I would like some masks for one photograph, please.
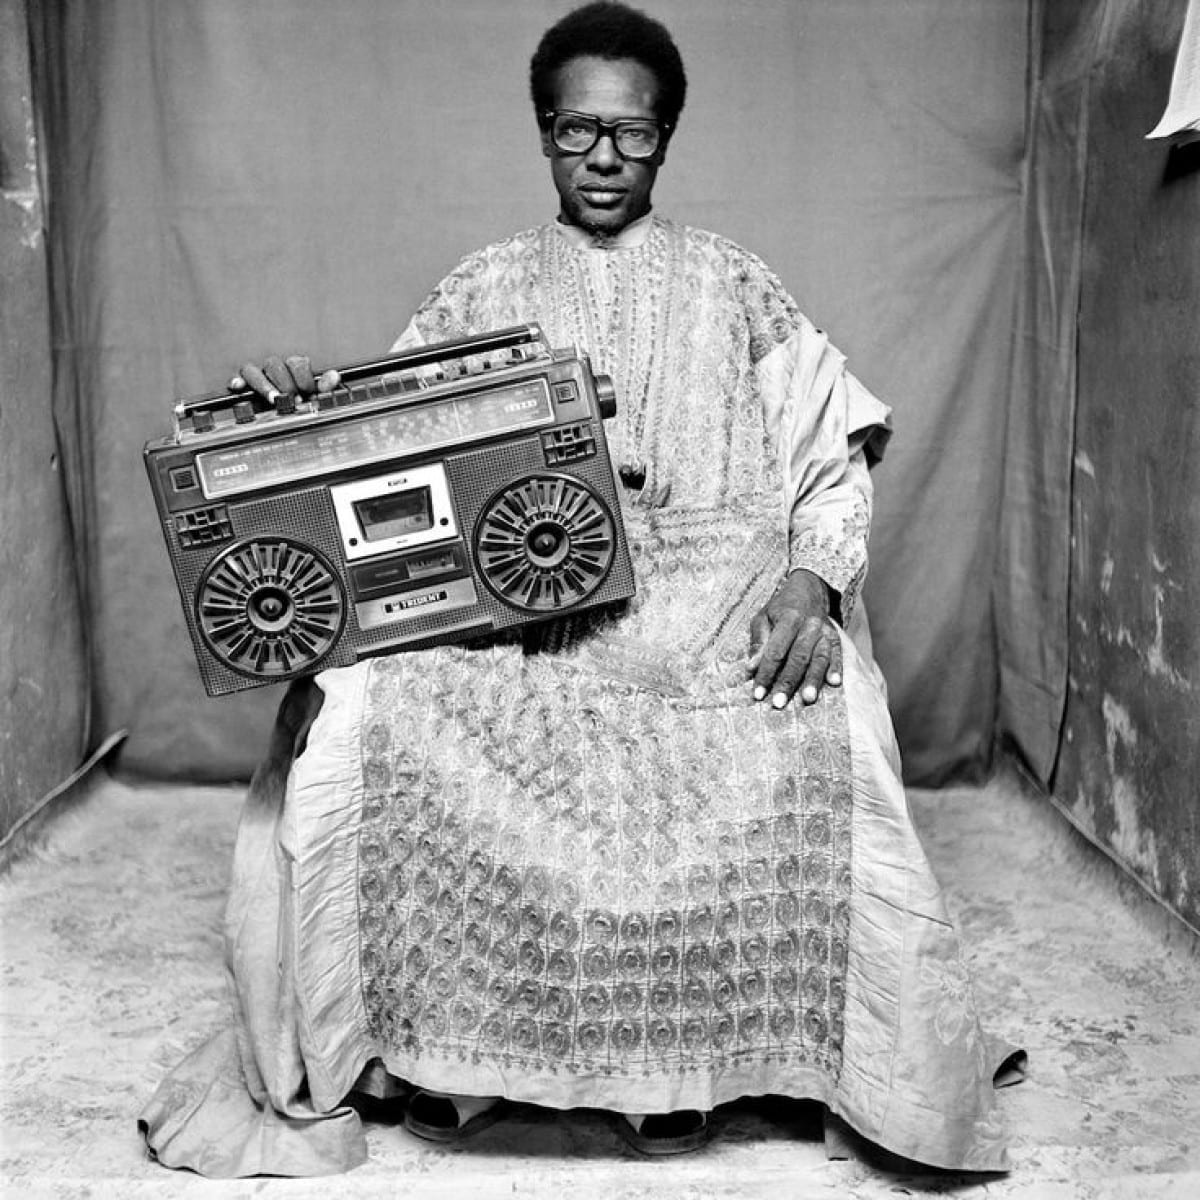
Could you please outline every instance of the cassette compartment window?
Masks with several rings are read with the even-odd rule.
[[[434,523],[431,490],[428,486],[390,494],[366,498],[353,502],[353,508],[364,538],[367,542],[377,542],[431,529]]]

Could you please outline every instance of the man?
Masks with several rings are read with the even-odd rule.
[[[644,1153],[677,1153],[703,1144],[712,1107],[742,1096],[774,1093],[815,1099],[889,1150],[936,1166],[996,1170],[1005,1162],[991,1097],[993,1062],[980,1032],[955,937],[907,815],[889,719],[857,597],[864,573],[872,492],[868,469],[886,441],[887,415],[757,258],[724,239],[659,218],[651,198],[684,102],[686,80],[677,49],[663,26],[617,3],[579,8],[546,32],[530,67],[535,111],[559,200],[558,219],[472,254],[430,294],[399,342],[406,346],[537,320],[555,345],[582,344],[615,382],[620,405],[610,433],[639,589],[627,610],[556,621],[532,637],[403,654],[324,674],[285,700],[268,764],[255,778],[240,833],[227,926],[237,1025],[176,1070],[143,1115],[149,1143],[162,1161],[212,1174],[317,1173],[360,1162],[364,1147],[354,1111],[410,1088],[406,1126],[424,1138],[458,1142],[503,1116],[505,1100],[613,1109],[622,1135]],[[305,359],[244,366],[244,379],[264,393],[321,386]]]

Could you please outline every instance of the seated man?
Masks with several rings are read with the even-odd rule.
[[[726,240],[652,213],[650,196],[684,103],[684,67],[666,29],[622,4],[596,3],[574,11],[546,33],[531,63],[534,108],[560,204],[557,220],[478,251],[436,287],[400,339],[403,347],[537,321],[555,346],[581,345],[614,381],[620,404],[609,437],[623,487],[639,594],[626,608],[555,621],[533,635],[395,655],[324,673],[285,700],[268,764],[255,776],[239,836],[226,931],[237,1021],[168,1077],[142,1118],[150,1147],[164,1163],[212,1174],[312,1173],[354,1166],[366,1151],[354,1108],[411,1089],[406,1125],[425,1138],[460,1140],[503,1115],[505,1100],[612,1109],[626,1138],[649,1154],[700,1146],[714,1105],[772,1093],[821,1101],[866,1137],[905,1157],[942,1167],[994,1170],[1005,1164],[992,1093],[993,1069],[951,923],[909,820],[889,717],[859,604],[873,494],[868,468],[884,449],[889,417],[758,258]],[[242,371],[263,392],[316,386],[306,360]]]

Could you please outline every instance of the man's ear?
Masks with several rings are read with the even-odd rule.
[[[553,157],[554,149],[551,140],[550,131],[548,127],[540,127],[540,136],[542,151],[543,155],[548,158]]]

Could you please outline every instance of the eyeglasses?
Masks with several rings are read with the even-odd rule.
[[[602,136],[609,136],[617,152],[622,158],[632,161],[643,161],[654,157],[671,128],[668,124],[648,119],[623,119],[612,122],[606,122],[593,115],[566,110],[549,110],[542,114],[554,146],[565,154],[586,154],[594,147]]]

